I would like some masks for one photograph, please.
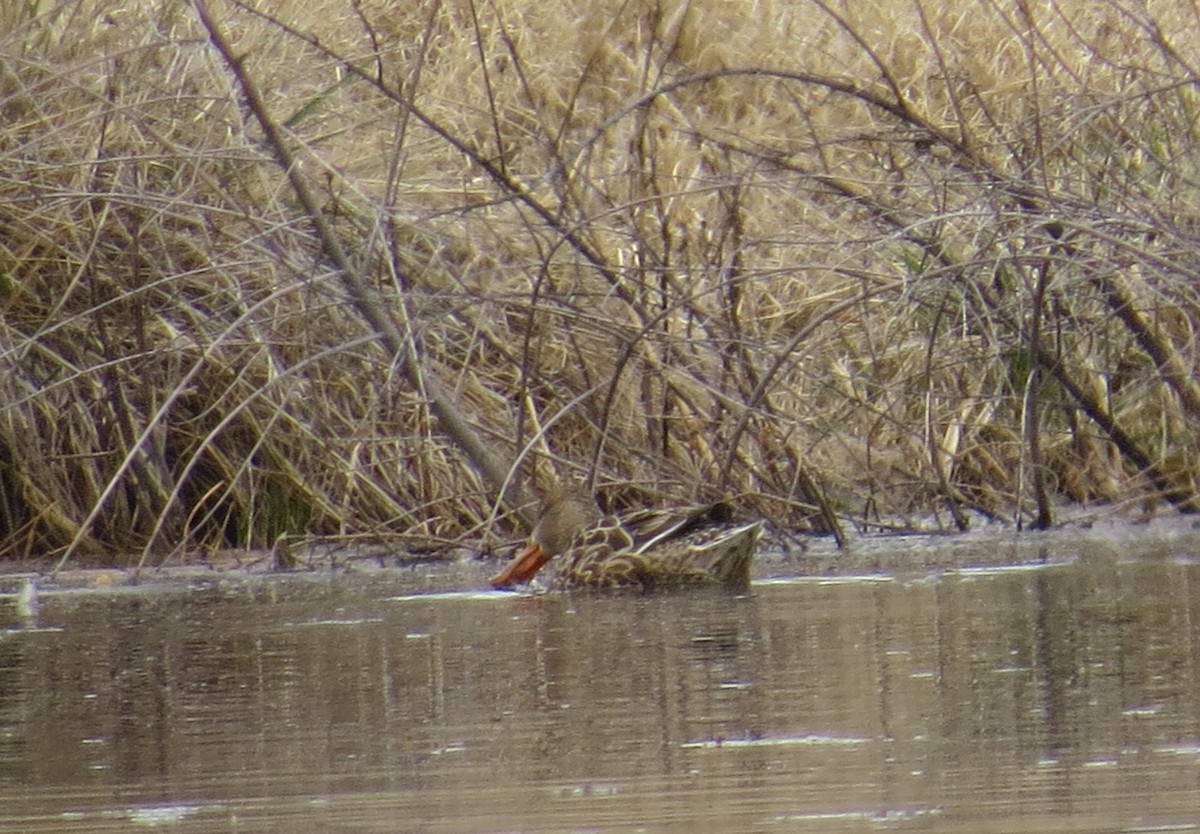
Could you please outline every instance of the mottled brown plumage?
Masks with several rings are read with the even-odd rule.
[[[620,519],[613,516],[602,517],[592,501],[574,491],[561,490],[547,496],[530,545],[491,581],[494,587],[501,588],[528,581],[552,558],[557,565],[550,586],[561,590],[629,588],[644,591],[686,585],[718,585],[741,591],[749,586],[751,560],[761,533],[761,522],[731,527],[727,505],[719,504],[677,512],[642,511]]]

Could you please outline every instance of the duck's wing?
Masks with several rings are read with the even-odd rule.
[[[641,584],[646,587],[695,582],[715,582],[734,589],[744,589],[750,585],[750,567],[762,530],[761,521],[734,528],[703,530],[679,541],[667,543],[656,549],[643,549],[639,552],[642,562]]]
[[[730,524],[733,516],[733,507],[726,501],[711,504],[663,510],[659,509],[639,510],[621,517],[621,522],[632,538],[637,549],[644,551],[655,547],[664,542],[688,536],[703,529]]]

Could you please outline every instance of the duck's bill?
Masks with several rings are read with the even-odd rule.
[[[513,559],[502,571],[490,580],[491,587],[499,589],[508,588],[516,584],[529,582],[548,561],[541,548],[537,543],[530,545]]]

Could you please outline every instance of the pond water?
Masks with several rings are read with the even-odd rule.
[[[76,588],[43,580],[35,605],[23,604],[12,581],[0,601],[0,831],[98,832],[153,828],[175,832],[898,831],[1193,831],[1200,823],[1200,538],[1188,525],[951,541],[893,540],[859,546],[851,553],[760,557],[753,592],[596,596],[478,592],[493,565],[470,562],[405,569],[271,576],[195,576],[128,587]]]

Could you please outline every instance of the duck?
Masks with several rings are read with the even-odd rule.
[[[556,590],[630,589],[644,592],[690,586],[718,586],[735,591],[746,591],[750,584],[750,564],[763,530],[762,520],[740,525],[730,524],[731,508],[725,502],[675,511],[644,510],[622,517],[601,514],[595,502],[580,490],[558,489],[549,492],[543,501],[538,521],[527,545],[490,583],[493,588],[506,589],[531,580],[549,561],[556,564],[549,588]]]

